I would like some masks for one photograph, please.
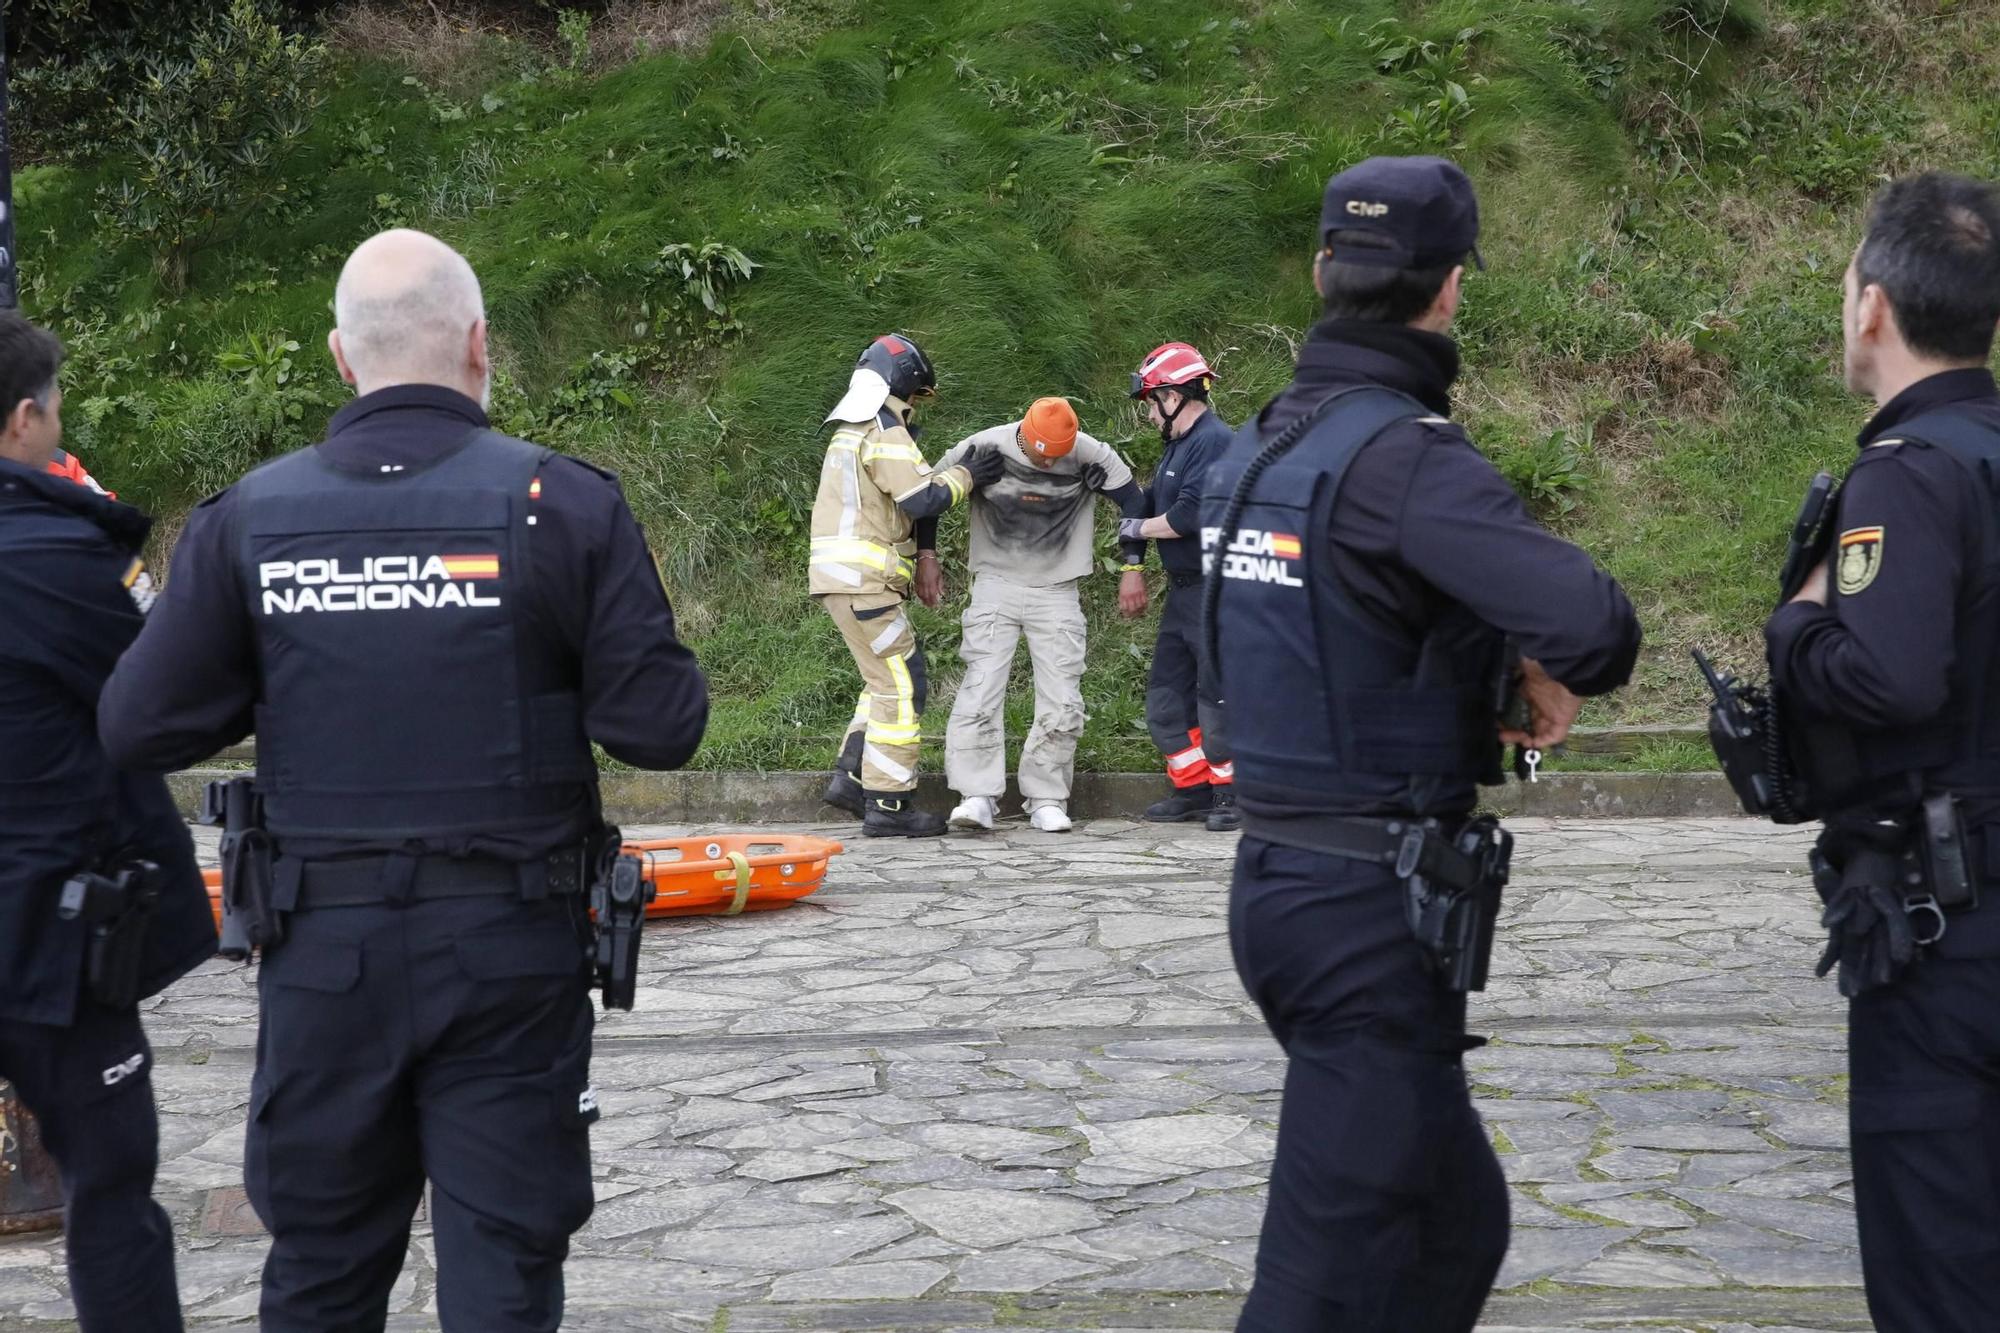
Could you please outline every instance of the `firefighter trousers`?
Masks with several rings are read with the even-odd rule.
[[[927,700],[926,668],[902,594],[893,591],[868,594],[822,594],[818,598],[839,629],[861,675],[864,686],[842,744],[840,766],[857,775],[868,792],[903,792],[915,789],[921,739],[918,720]]]
[[[1181,789],[1233,783],[1233,764],[1225,730],[1222,704],[1200,670],[1202,585],[1170,573],[1172,583],[1162,609],[1146,698],[1146,717],[1149,731],[1164,760],[1171,783]]]

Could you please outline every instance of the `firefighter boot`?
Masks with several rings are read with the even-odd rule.
[[[863,823],[863,833],[867,836],[922,837],[943,835],[947,829],[945,817],[914,809],[911,792],[866,792],[866,807]]]
[[[856,730],[850,737],[836,763],[835,769],[823,793],[823,802],[857,817],[864,817],[864,792],[858,777],[864,734]]]
[[[1240,829],[1241,821],[1232,787],[1225,785],[1212,786],[1213,803],[1206,819],[1206,828],[1212,832],[1228,832]]]
[[[1145,812],[1145,819],[1151,822],[1185,822],[1207,818],[1213,806],[1212,788],[1205,784],[1197,787],[1174,789],[1168,797],[1149,806]]]

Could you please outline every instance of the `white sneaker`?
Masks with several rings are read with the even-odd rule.
[[[1066,832],[1072,829],[1072,821],[1061,804],[1049,803],[1037,807],[1030,813],[1030,822],[1035,829],[1048,832]]]
[[[949,826],[956,829],[992,831],[995,827],[998,805],[993,797],[969,797],[955,808],[949,818]]]

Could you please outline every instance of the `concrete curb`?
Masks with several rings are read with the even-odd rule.
[[[824,773],[684,771],[669,773],[614,772],[604,775],[603,791],[607,814],[615,822],[681,824],[846,822],[846,816],[820,803]],[[1541,817],[1611,818],[1723,817],[1742,813],[1724,776],[1710,773],[1579,773],[1546,775],[1533,785],[1515,782],[1483,792],[1482,807],[1502,814]],[[1135,818],[1168,791],[1164,778],[1157,773],[1078,773],[1070,809],[1077,818]],[[202,784],[214,777],[240,775],[243,770],[191,769],[168,779],[180,808],[189,818],[198,809]],[[955,799],[939,775],[927,774],[920,781],[918,800],[928,808],[946,811]],[[1018,795],[1011,788],[1002,811],[1018,810]]]

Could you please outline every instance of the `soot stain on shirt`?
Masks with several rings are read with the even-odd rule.
[[[990,535],[996,543],[1013,551],[1036,551],[1065,543],[1078,510],[1091,502],[1091,494],[1080,475],[1046,472],[1008,460],[1002,478],[980,492]]]

